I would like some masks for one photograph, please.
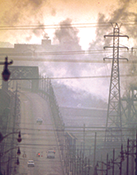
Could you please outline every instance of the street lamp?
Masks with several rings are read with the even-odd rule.
[[[20,130],[19,132],[13,132],[6,134],[8,135],[3,136],[1,132],[0,135],[0,143],[7,137],[12,134],[14,134],[18,133],[18,136],[17,141],[20,142],[22,141],[21,134]]]
[[[8,57],[5,57],[5,62],[0,62],[0,65],[4,65],[4,68],[2,73],[2,77],[4,81],[8,81],[10,76],[10,71],[8,69],[8,65],[12,64],[14,62],[12,61],[8,62]]]
[[[9,133],[7,135],[3,136],[2,133],[0,133],[0,144],[5,138],[8,137],[9,135],[18,133],[18,137],[17,140],[18,142],[21,142],[22,141],[22,138],[21,138],[21,132],[19,131],[19,132],[11,132],[11,133]],[[12,148],[4,152],[5,152],[0,154],[0,157],[2,157],[5,154],[11,150],[16,148]],[[21,154],[20,148],[18,147],[18,151],[17,151],[17,154],[18,156]],[[17,160],[16,163],[18,165],[21,163],[19,162],[19,158],[17,157]],[[2,162],[2,163],[6,163],[6,162]],[[16,147],[17,148],[17,147]],[[8,161],[9,162],[9,161]]]
[[[21,153],[19,146],[18,148],[17,155],[19,156]]]
[[[18,136],[17,141],[20,142],[22,141],[21,134],[20,130]]]
[[[0,163],[3,164],[8,163],[7,168],[7,174],[9,174],[9,163],[11,160],[16,158],[17,157],[11,157],[13,158],[8,158],[8,160],[4,162]],[[15,163],[17,165],[19,165],[20,164],[18,156]],[[1,174],[0,175],[3,175],[1,171],[0,172]]]
[[[20,164],[18,156],[17,159],[16,164],[19,165]]]
[[[10,151],[14,149],[18,148],[17,153],[18,156],[19,154],[20,156],[21,152],[19,147],[13,147],[15,148],[10,148],[10,149],[2,153],[1,151],[0,156],[1,157]]]

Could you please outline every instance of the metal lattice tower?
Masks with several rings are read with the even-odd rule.
[[[108,103],[107,118],[106,125],[105,142],[123,141],[122,140],[122,126],[121,109],[121,105],[120,86],[120,82],[119,63],[119,49],[121,48],[125,48],[129,49],[126,47],[120,47],[119,44],[119,38],[122,37],[129,37],[126,35],[120,35],[120,28],[116,22],[114,25],[113,23],[113,34],[107,35],[104,36],[104,38],[108,37],[112,37],[113,41],[113,46],[106,46],[103,48],[112,48],[113,50],[113,57],[111,58],[104,58],[104,60],[107,59],[112,59],[111,77],[110,81],[109,98]],[[126,58],[122,58],[122,59],[126,59],[127,60]]]

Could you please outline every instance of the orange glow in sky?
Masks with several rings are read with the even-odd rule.
[[[98,24],[98,14],[101,13],[105,15],[105,18],[109,19],[113,16],[113,12],[117,10],[118,8],[121,13],[126,13],[131,12],[136,13],[137,5],[136,0],[98,0],[100,1],[92,0],[24,0],[20,1],[16,0],[5,0],[7,1],[0,0],[0,5],[1,9],[0,14],[0,26],[21,26],[28,25],[26,26],[35,25],[41,25],[39,24],[48,25],[58,25],[62,21],[68,18],[72,20],[72,24],[87,23],[91,23]],[[0,30],[0,41],[7,41],[13,44],[23,42],[27,43],[29,42],[36,43],[40,43],[43,36],[43,32],[46,32],[52,40],[54,32],[56,28],[45,29],[44,31],[35,32],[37,31],[23,30],[18,31],[10,30]],[[80,44],[85,48],[87,48],[90,41],[95,40],[95,32],[96,28],[94,27],[88,28],[84,27],[79,29]],[[123,15],[122,20],[128,21],[132,19],[130,15],[130,19],[125,14],[125,19]],[[119,16],[117,16],[117,20],[119,20]],[[121,15],[120,12],[118,15]],[[114,21],[112,22],[118,22]]]

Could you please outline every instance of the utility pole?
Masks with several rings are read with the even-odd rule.
[[[113,164],[112,169],[112,175],[114,175],[115,166],[114,162]],[[115,161],[115,149],[113,149],[113,162]]]
[[[130,38],[126,35],[120,35],[120,27],[117,23],[113,23],[115,24],[112,24],[113,28],[113,33],[109,35],[105,35],[104,38],[111,37],[113,40],[113,46],[105,46],[104,49],[107,48],[112,48],[113,50],[113,57],[111,58],[103,58],[103,60],[109,59],[113,59],[112,60],[111,77],[110,82],[109,96],[108,105],[107,115],[106,126],[105,140],[105,144],[106,146],[108,142],[112,144],[112,143],[122,141],[122,128],[121,109],[121,105],[120,86],[120,82],[119,63],[120,58],[119,54],[119,50],[120,48],[124,48],[128,49],[127,47],[123,47],[119,46],[119,38],[121,37],[125,37]],[[127,61],[127,58],[122,58],[122,59],[126,59]]]
[[[136,150],[135,157],[136,155],[135,162],[135,175],[137,175],[137,132],[136,134]]]
[[[127,154],[128,152],[127,157],[127,166],[126,170],[127,174],[126,175],[130,174],[129,173],[129,138],[127,141]]]
[[[95,171],[95,169],[96,157],[96,137],[97,133],[95,131],[95,135],[94,146],[94,158],[93,167]]]
[[[85,156],[85,124],[84,122],[83,129],[83,153]]]

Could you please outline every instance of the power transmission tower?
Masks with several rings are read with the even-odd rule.
[[[112,59],[111,77],[110,82],[109,97],[108,104],[107,117],[106,124],[105,143],[107,143],[107,145],[109,141],[110,145],[112,143],[122,141],[122,127],[121,108],[121,104],[120,87],[120,83],[119,64],[119,60],[122,58],[119,58],[119,50],[120,48],[124,48],[128,49],[127,47],[123,47],[119,46],[119,41],[120,37],[125,37],[130,38],[126,35],[120,35],[120,28],[118,24],[117,23],[113,23],[115,24],[112,24],[113,28],[113,33],[109,35],[104,35],[104,38],[109,37],[111,37],[113,40],[113,46],[105,46],[104,49],[107,48],[112,48],[113,50],[113,57],[111,58],[103,58],[104,60],[107,59]],[[127,58],[123,58],[121,59],[126,59],[127,61]]]

